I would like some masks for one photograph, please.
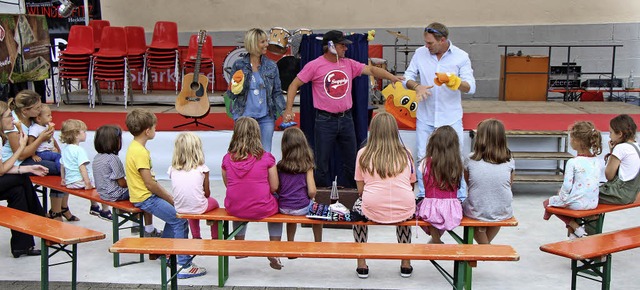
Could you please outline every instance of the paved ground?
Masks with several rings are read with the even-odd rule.
[[[503,228],[496,239],[495,244],[512,244],[521,256],[520,262],[480,262],[474,270],[474,289],[567,289],[570,284],[570,265],[569,260],[541,252],[539,245],[566,239],[566,233],[559,219],[542,220],[541,201],[556,191],[559,185],[529,185],[515,184],[514,210],[520,226],[509,228]],[[227,283],[228,289],[279,289],[295,287],[330,289],[449,289],[451,288],[428,261],[413,261],[414,275],[407,279],[399,277],[399,261],[369,260],[370,274],[369,279],[358,279],[355,273],[355,261],[335,259],[309,259],[283,260],[285,267],[280,271],[271,270],[265,258],[250,258],[240,260],[230,259],[230,277]],[[154,261],[114,268],[108,249],[111,244],[111,224],[88,214],[89,201],[71,196],[70,208],[81,220],[76,224],[107,233],[107,239],[79,245],[79,266],[78,279],[81,283],[79,289],[100,289],[131,288],[150,289],[158,287],[160,261]],[[40,273],[40,259],[36,257],[12,258],[9,249],[9,230],[1,228],[0,233],[0,282],[0,289],[38,289]],[[613,256],[613,273],[612,289],[636,289],[640,282],[636,269],[640,250],[631,250]],[[196,257],[195,262],[209,270],[205,276],[179,281],[187,289],[216,289],[217,277],[217,259],[213,257]],[[640,215],[640,208],[606,215],[605,231],[609,231],[638,225],[636,217]],[[54,283],[52,289],[69,289],[70,265],[61,265],[50,269],[50,280],[64,283]],[[370,242],[395,242],[395,230],[388,226],[370,227]],[[353,241],[351,231],[343,229],[324,229],[324,241]],[[263,222],[250,225],[247,235],[248,239],[267,240],[266,226]],[[212,195],[222,203],[224,197],[224,188],[221,181],[212,181]],[[312,234],[310,228],[300,228],[297,234],[297,240],[312,241]],[[424,233],[413,228],[413,243],[426,243],[429,239]],[[579,289],[601,289],[597,283],[579,279]],[[210,237],[203,221],[202,226],[203,237]],[[123,254],[122,261],[130,261],[136,257]],[[451,270],[452,262],[442,262],[445,269]],[[445,243],[454,243],[450,236],[444,236]],[[154,222],[159,228],[163,223],[154,218]],[[164,186],[168,186],[168,181],[160,181]]]

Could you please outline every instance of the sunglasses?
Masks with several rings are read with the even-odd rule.
[[[445,34],[435,29],[427,27],[427,28],[424,29],[424,32],[428,33],[437,34],[444,36],[445,36]]]

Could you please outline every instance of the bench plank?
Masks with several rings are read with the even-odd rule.
[[[113,253],[135,253],[169,255],[207,255],[220,256],[285,257],[310,258],[348,258],[387,259],[438,260],[479,261],[518,261],[520,257],[510,245],[474,245],[444,244],[440,245],[424,244],[359,243],[339,242],[306,242],[266,241],[234,240],[178,239],[154,238],[138,238],[132,237],[122,239],[110,247],[109,251]]]
[[[634,248],[640,247],[640,227],[635,227],[602,234],[594,235],[572,240],[547,244],[540,247],[542,251],[565,257],[574,260],[584,260],[602,256]]]
[[[591,216],[630,208],[639,207],[640,205],[640,199],[634,202],[634,203],[623,205],[599,204],[595,209],[589,210],[573,210],[565,208],[553,207],[547,207],[547,211],[554,214],[563,215],[575,218],[582,218]]]

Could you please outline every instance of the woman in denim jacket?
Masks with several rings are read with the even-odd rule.
[[[274,128],[274,122],[281,114],[286,104],[281,88],[281,81],[276,63],[266,56],[268,44],[267,35],[262,29],[254,28],[246,32],[244,39],[244,44],[248,53],[240,59],[236,60],[232,67],[233,75],[227,94],[232,102],[230,108],[234,121],[242,116],[252,117],[259,123],[261,135],[261,141],[265,151],[270,152]]]

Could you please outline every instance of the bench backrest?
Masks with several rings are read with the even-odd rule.
[[[589,210],[573,210],[564,208],[550,207],[547,208],[547,211],[554,214],[567,216],[575,218],[582,218],[590,216],[616,211],[640,206],[640,198],[633,203],[624,205],[599,204],[595,209]]]
[[[572,240],[553,243],[544,245],[539,248],[543,251],[576,260],[588,259],[622,251],[635,248],[640,247],[640,227],[635,227],[617,231],[580,238]]]
[[[130,237],[118,241],[110,247],[109,252],[116,253],[168,254],[227,256],[280,257],[321,258],[353,258],[386,259],[439,260],[478,261],[519,261],[519,255],[511,246],[505,245],[429,244],[362,243],[344,242],[298,242],[231,240],[185,239],[149,238],[142,238]]]
[[[32,235],[57,244],[73,244],[96,240],[105,239],[105,234],[100,232],[73,225],[22,211],[10,208],[4,206],[0,206],[0,225],[26,234]]]

